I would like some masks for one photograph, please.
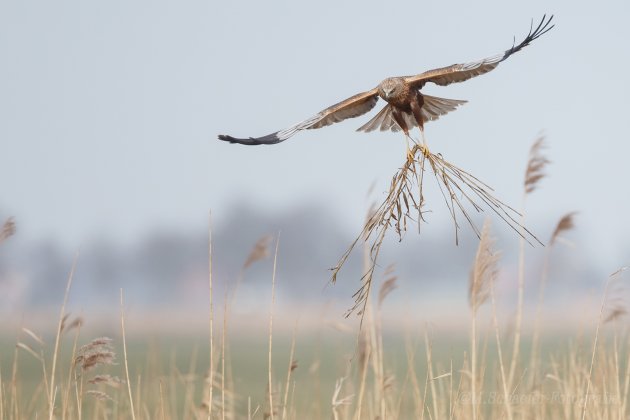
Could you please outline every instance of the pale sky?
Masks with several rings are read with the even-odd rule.
[[[449,87],[427,86],[426,93],[470,102],[426,127],[430,148],[488,182],[506,202],[520,207],[522,178],[529,147],[540,131],[548,137],[549,176],[527,202],[530,226],[547,226],[569,211],[579,211],[578,227],[583,247],[592,248],[592,257],[613,270],[628,262],[630,195],[627,188],[629,67],[630,5],[627,1],[430,2],[412,1],[223,2],[193,1],[58,1],[0,2],[0,217],[15,216],[23,239],[34,240],[53,238],[72,249],[100,235],[130,244],[156,229],[206,230],[208,210],[212,209],[215,224],[225,220],[236,203],[244,202],[272,213],[308,202],[317,204],[357,233],[365,211],[365,193],[375,180],[377,194],[385,190],[393,173],[404,160],[404,141],[401,133],[355,133],[384,104],[380,103],[371,114],[322,129],[303,132],[280,145],[248,147],[216,141],[216,135],[258,136],[282,129],[358,92],[372,88],[385,77],[411,74],[460,62],[476,60],[503,51],[528,33],[531,18],[537,21],[544,13],[555,14],[556,28],[488,74]],[[442,200],[436,194],[430,203],[432,227],[446,222]]]

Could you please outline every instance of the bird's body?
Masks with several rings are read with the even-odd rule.
[[[418,91],[411,88],[411,86],[407,83],[403,77],[391,77],[383,80],[377,87],[379,97],[380,97],[391,105],[405,112],[410,112],[411,104],[416,98]]]
[[[412,116],[420,129],[423,129],[424,121],[421,110],[424,104],[424,98],[420,91],[414,88],[401,77],[393,77],[383,80],[378,86],[378,96],[387,102],[392,112],[392,118],[407,136],[410,128],[407,123],[404,115]]]
[[[544,16],[536,29],[531,29],[527,37],[520,43],[500,54],[474,62],[453,65],[425,72],[414,76],[392,77],[386,78],[376,87],[368,91],[360,93],[327,108],[310,118],[283,130],[258,138],[237,138],[226,135],[218,135],[219,140],[249,145],[272,144],[284,141],[299,131],[306,129],[316,129],[365,114],[375,107],[379,97],[387,102],[386,106],[369,121],[357,130],[368,132],[378,129],[397,131],[402,130],[407,137],[411,128],[418,127],[422,132],[425,122],[434,120],[467,102],[462,100],[445,99],[422,94],[420,89],[429,82],[442,86],[457,82],[461,82],[490,71],[497,67],[499,63],[505,60],[551,29],[553,25],[549,26],[553,16],[548,19]]]

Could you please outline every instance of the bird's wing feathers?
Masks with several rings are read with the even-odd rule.
[[[388,104],[371,119],[365,124],[358,128],[357,131],[370,132],[379,129],[382,131],[386,131],[390,129],[393,125],[397,126],[392,116],[392,107]]]
[[[430,82],[443,86],[457,82],[461,82],[490,71],[497,67],[499,63],[505,60],[510,56],[525,47],[530,43],[550,30],[555,26],[550,24],[554,16],[553,15],[547,19],[545,15],[534,30],[533,23],[528,35],[520,44],[516,45],[502,53],[473,62],[452,65],[447,67],[427,71],[418,75],[405,77],[405,81],[415,88],[421,88],[425,83]]]
[[[375,88],[370,91],[361,93],[353,96],[326,109],[320,112],[321,118],[314,124],[305,128],[314,129],[324,127],[344,120],[349,118],[353,118],[365,114],[374,108],[378,100],[377,89]]]
[[[226,135],[218,135],[220,140],[249,145],[270,144],[275,144],[283,141],[289,138],[299,131],[307,129],[315,129],[330,125],[334,123],[365,114],[373,108],[378,100],[378,91],[376,88],[366,92],[360,93],[323,110],[317,114],[286,129],[258,138],[236,138]]]
[[[430,96],[428,95],[423,95],[424,103],[421,109],[423,120],[425,122],[437,120],[440,116],[455,110],[458,107],[466,103],[466,100],[449,99]]]
[[[424,104],[421,109],[421,113],[423,118],[423,122],[433,121],[438,119],[442,115],[454,110],[468,101],[435,97],[427,95],[423,95],[424,100]],[[387,105],[374,117],[356,131],[370,132],[378,129],[381,131],[391,130],[397,132],[400,128],[393,118],[391,106]],[[416,127],[417,123],[412,114],[408,113],[401,113],[409,128]]]

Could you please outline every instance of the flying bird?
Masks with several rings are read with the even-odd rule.
[[[430,70],[413,76],[391,77],[385,79],[371,90],[357,94],[325,109],[313,116],[290,127],[262,137],[237,138],[227,135],[218,135],[219,140],[248,145],[275,144],[288,139],[301,130],[321,128],[351,118],[355,118],[372,110],[380,97],[388,104],[370,120],[356,131],[370,132],[379,129],[383,131],[390,130],[396,132],[402,130],[408,139],[410,130],[417,126],[423,132],[425,122],[433,121],[468,101],[441,98],[422,94],[421,90],[427,82],[442,86],[464,81],[491,71],[513,54],[519,51],[556,26],[550,24],[554,15],[547,18],[545,14],[536,28],[531,25],[529,33],[522,42],[499,54],[476,61]]]

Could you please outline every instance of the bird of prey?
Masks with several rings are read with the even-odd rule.
[[[554,27],[551,23],[553,15],[547,18],[545,14],[536,28],[531,25],[529,33],[522,42],[499,54],[472,62],[453,65],[424,72],[413,76],[391,77],[384,80],[376,87],[368,91],[357,94],[325,109],[313,116],[290,127],[262,137],[237,138],[227,135],[218,135],[220,140],[247,145],[276,144],[288,139],[301,130],[319,128],[362,115],[374,108],[380,96],[388,104],[369,121],[356,131],[369,132],[378,129],[382,131],[403,131],[406,137],[409,138],[409,130],[418,127],[423,133],[424,122],[435,120],[466,102],[462,100],[440,98],[422,94],[421,90],[425,84],[430,82],[442,86],[457,82],[461,82],[491,71],[513,54],[519,51]]]

